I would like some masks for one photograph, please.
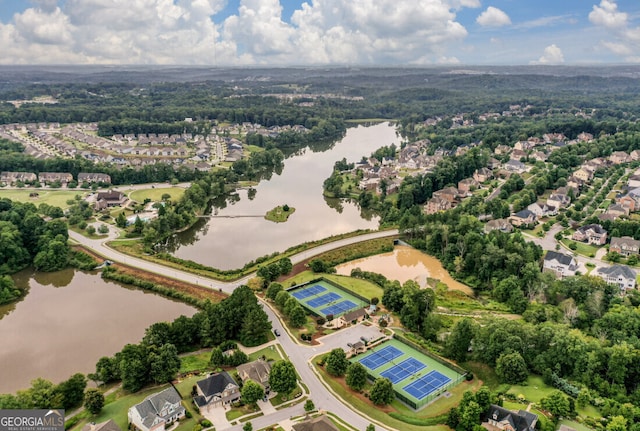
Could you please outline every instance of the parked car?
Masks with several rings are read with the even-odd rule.
[[[276,336],[280,336],[280,331],[279,333],[278,329],[274,329],[274,333]]]

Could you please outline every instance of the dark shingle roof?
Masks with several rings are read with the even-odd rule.
[[[295,424],[292,427],[294,431],[338,431],[338,428],[331,421],[327,416],[323,415],[316,418]]]
[[[491,405],[488,418],[498,422],[507,421],[515,431],[533,431],[535,428],[535,424],[538,418],[537,415],[521,410],[514,412],[496,405]]]
[[[544,259],[546,261],[556,260],[560,263],[564,265],[571,265],[573,261],[573,259],[571,256],[561,253],[553,251],[548,251]]]
[[[610,267],[605,267],[598,269],[598,272],[610,276],[615,277],[622,276],[628,279],[636,279],[636,273],[631,269],[627,266],[623,265],[614,265]]]
[[[197,384],[204,396],[208,398],[213,395],[222,393],[229,383],[237,386],[236,382],[233,379],[226,371],[222,371],[222,372],[210,375],[210,376],[203,380],[198,381]]]
[[[120,427],[111,419],[110,420],[97,424],[93,423],[87,424],[82,428],[82,431],[121,431]]]

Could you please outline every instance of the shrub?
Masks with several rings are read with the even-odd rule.
[[[201,419],[199,423],[201,424],[203,428],[207,428],[213,426],[212,422],[207,419]]]

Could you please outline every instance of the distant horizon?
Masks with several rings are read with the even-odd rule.
[[[400,65],[421,67],[444,66],[487,66],[640,64],[640,3],[635,0],[539,0],[532,2],[505,0],[296,0],[112,0],[0,0],[0,43],[4,47],[0,65],[188,65],[209,67],[324,67],[345,65],[352,67]]]

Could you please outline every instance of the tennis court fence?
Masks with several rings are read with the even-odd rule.
[[[438,356],[431,352],[414,342],[394,332],[393,338],[402,343],[424,354],[440,364],[453,370],[464,377],[468,374],[468,371],[464,369],[453,363],[447,361]]]

